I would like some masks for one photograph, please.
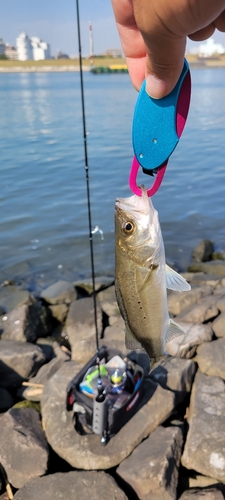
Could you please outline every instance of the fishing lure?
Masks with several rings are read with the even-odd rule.
[[[191,89],[191,82],[189,66],[186,60],[184,60],[184,65],[179,79],[175,87],[171,93],[161,99],[155,99],[149,96],[146,91],[146,80],[142,85],[135,108],[133,120],[132,135],[134,154],[129,180],[130,187],[134,194],[141,196],[142,192],[137,185],[136,181],[139,168],[141,166],[145,174],[156,175],[153,185],[147,190],[148,196],[153,196],[159,188],[163,179],[170,155],[171,155],[178,143],[185,125],[189,109]]]

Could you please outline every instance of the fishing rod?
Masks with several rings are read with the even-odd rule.
[[[85,115],[84,88],[83,81],[82,55],[81,44],[80,24],[79,7],[79,0],[76,0],[77,21],[78,39],[79,58],[80,80],[82,111],[83,132],[84,150],[85,169],[87,197],[88,213],[89,237],[90,247],[91,265],[92,279],[93,295],[94,315],[95,331],[96,341],[97,363],[99,370],[99,379],[101,379],[100,371],[99,348],[98,326],[97,321],[97,305],[96,298],[95,275],[94,261],[93,240],[92,224],[91,215],[90,190],[89,179],[89,167],[88,163],[87,140],[86,122]]]

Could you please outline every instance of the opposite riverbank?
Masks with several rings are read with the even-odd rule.
[[[79,58],[74,59],[66,59],[38,61],[0,61],[0,73],[13,73],[26,72],[30,73],[37,72],[72,72],[79,71]],[[225,55],[217,56],[209,58],[202,58],[187,54],[186,57],[191,68],[212,68],[225,67]],[[114,58],[96,57],[94,60],[94,66],[107,67],[111,65],[122,65],[126,64],[125,58]],[[90,63],[89,58],[82,60],[84,71],[90,71]]]

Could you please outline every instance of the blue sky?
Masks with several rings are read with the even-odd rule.
[[[0,14],[0,38],[9,43],[15,46],[17,37],[23,30],[30,36],[37,36],[51,45],[51,51],[53,56],[60,50],[71,55],[78,55],[76,16],[76,0],[7,0],[2,2]],[[89,38],[88,23],[91,19],[93,27],[94,49],[95,54],[100,53],[108,49],[121,47],[114,19],[110,0],[79,0],[82,44],[82,54],[88,56],[89,54]],[[220,42],[225,46],[225,34],[217,33],[213,37],[216,42]],[[189,43],[189,47],[194,45]]]
[[[78,51],[76,17],[76,0],[40,0],[36,1],[30,0],[7,0],[1,4],[0,21],[0,38],[9,43],[15,45],[17,36],[24,30],[29,36],[37,36],[51,44],[51,51],[53,55],[60,50],[71,55],[77,55]],[[91,19],[93,27],[94,49],[94,53],[101,53],[109,48],[120,48],[120,43],[114,19],[110,0],[79,0],[80,19],[82,43],[82,51],[84,55],[89,55],[89,31],[88,24]]]

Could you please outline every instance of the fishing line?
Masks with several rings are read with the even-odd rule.
[[[89,234],[90,249],[91,263],[92,281],[93,293],[94,315],[95,331],[96,339],[97,361],[98,366],[99,364],[99,340],[98,335],[97,312],[96,294],[95,279],[94,257],[93,244],[93,237],[91,215],[90,191],[89,180],[89,167],[88,163],[87,140],[86,124],[85,113],[84,92],[83,79],[82,56],[81,45],[80,24],[79,7],[79,2],[80,1],[76,0],[77,21],[78,39],[79,58],[80,80],[82,111],[83,132],[84,148],[85,171],[86,177],[86,184],[87,198],[88,212]],[[99,371],[100,374],[100,368]]]

